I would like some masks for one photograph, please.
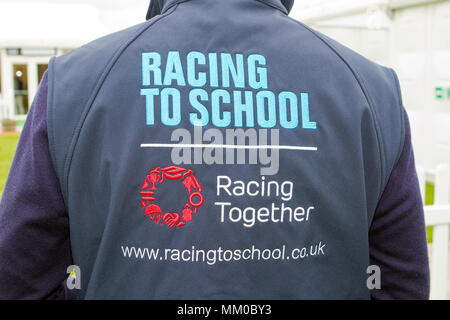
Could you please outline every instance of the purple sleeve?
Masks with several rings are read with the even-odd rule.
[[[391,175],[377,208],[369,234],[371,265],[378,265],[381,270],[381,290],[372,290],[372,299],[429,299],[429,267],[425,224],[424,219],[423,205],[415,166],[414,157],[411,141],[410,125],[406,111],[404,111],[405,125],[405,140],[402,153]]]
[[[46,113],[48,81],[46,73],[32,105],[21,135],[0,205],[0,299],[62,299],[71,297],[64,284],[67,276],[66,270],[72,263],[69,234],[69,222],[59,185],[50,157],[47,133]]]

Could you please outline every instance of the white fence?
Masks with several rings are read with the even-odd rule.
[[[0,120],[8,118],[10,118],[11,114],[10,115],[9,109],[8,107],[6,98],[0,94]]]
[[[431,257],[431,288],[430,299],[435,300],[441,300],[450,299],[448,296],[449,256],[449,240],[450,218],[450,167],[447,165],[441,165],[433,170],[426,170],[420,167],[417,168],[422,195],[425,201],[425,189],[427,181],[434,183],[434,205],[425,206],[425,216],[426,226],[433,226],[433,238],[432,249],[430,253]]]

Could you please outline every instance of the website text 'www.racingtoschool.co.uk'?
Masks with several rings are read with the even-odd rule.
[[[145,248],[130,246],[121,246],[122,253],[125,258],[139,259],[153,261],[198,263],[206,263],[211,266],[217,263],[225,263],[233,261],[276,261],[303,260],[312,257],[325,256],[325,250],[326,244],[321,241],[318,243],[298,248],[288,249],[286,245],[272,249],[268,248],[262,249],[252,245],[244,249],[224,249],[220,246],[216,249],[199,249],[193,246],[189,249],[183,249],[167,248],[163,249]]]

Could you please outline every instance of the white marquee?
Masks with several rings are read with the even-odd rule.
[[[67,48],[77,47],[108,33],[108,31],[99,18],[97,10],[94,6],[86,4],[50,4],[20,3],[4,2],[0,4],[0,47],[44,47]]]

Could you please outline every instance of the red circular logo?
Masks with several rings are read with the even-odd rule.
[[[144,210],[145,215],[149,216],[150,220],[159,225],[165,224],[171,228],[178,228],[183,226],[192,220],[193,214],[197,214],[198,210],[204,203],[204,197],[202,193],[202,188],[199,183],[192,170],[190,170],[175,166],[171,166],[164,168],[158,167],[150,171],[144,181],[140,192],[141,198],[141,205]],[[176,180],[182,183],[187,190],[186,203],[184,207],[178,212],[166,212],[155,203],[157,199],[154,192],[158,190],[158,186],[169,180]]]

